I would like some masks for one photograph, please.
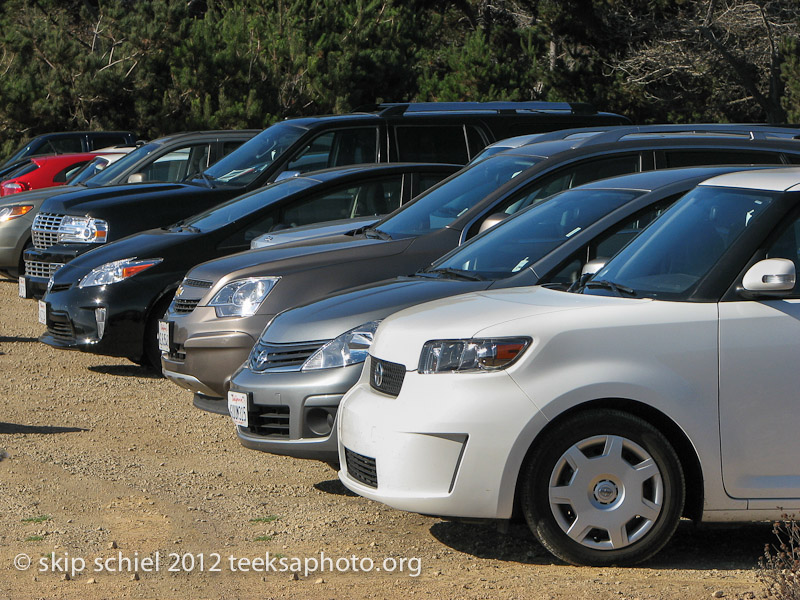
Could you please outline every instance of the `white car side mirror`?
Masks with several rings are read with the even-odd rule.
[[[144,182],[144,174],[142,173],[133,173],[128,177],[127,182],[130,183],[140,183]]]
[[[509,215],[500,211],[499,213],[494,213],[488,216],[481,224],[478,233],[481,233],[493,227],[502,221],[506,219]]]
[[[790,260],[782,258],[763,259],[748,269],[743,278],[742,284],[744,291],[759,295],[782,295],[793,290],[796,280],[796,272],[794,263]]]

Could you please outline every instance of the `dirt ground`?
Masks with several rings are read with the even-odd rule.
[[[556,561],[534,541],[525,527],[514,524],[506,535],[491,526],[457,523],[400,512],[348,493],[328,465],[253,452],[240,446],[228,418],[193,409],[190,394],[124,360],[52,349],[39,343],[36,302],[17,298],[17,282],[0,281],[0,600],[29,598],[106,599],[296,598],[302,599],[377,598],[662,599],[753,598],[761,593],[754,570],[764,545],[773,541],[770,524],[696,526],[684,521],[667,549],[640,568],[575,568]]]

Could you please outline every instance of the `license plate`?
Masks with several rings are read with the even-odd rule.
[[[172,322],[168,321],[159,321],[158,326],[158,346],[161,351],[165,353],[170,353],[171,335],[171,328]]]
[[[230,391],[228,393],[228,411],[234,423],[238,426],[245,427],[249,427],[248,418],[248,394],[240,392]]]
[[[47,322],[47,303],[42,300],[38,300],[38,322],[46,326]]]
[[[18,286],[19,291],[18,294],[20,298],[27,298],[26,283],[24,275],[18,278]]]

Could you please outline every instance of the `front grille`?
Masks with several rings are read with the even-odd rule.
[[[183,286],[202,288],[206,289],[210,288],[214,283],[210,281],[199,280],[195,279],[190,279],[186,278],[182,283]]]
[[[40,250],[44,250],[58,243],[58,232],[65,215],[39,212],[34,219],[31,231],[33,244],[36,249]]]
[[[398,396],[401,389],[405,373],[405,368],[403,365],[382,360],[370,356],[370,386],[374,389],[383,393],[394,397]]]
[[[290,407],[282,405],[255,405],[253,410],[249,415],[249,430],[254,434],[267,437],[283,439],[289,439],[289,433]]]
[[[48,288],[48,293],[51,293],[63,291],[70,289],[72,285],[71,283],[62,283],[60,284],[54,284]]]
[[[378,484],[376,465],[376,459],[361,455],[345,448],[345,456],[348,474],[354,479],[370,487],[377,488]]]
[[[48,279],[60,268],[65,265],[62,263],[51,263],[36,261],[25,261],[25,274],[31,277],[36,277]]]
[[[268,344],[259,341],[252,355],[262,357],[266,352],[266,361],[259,361],[259,367],[257,370],[254,364],[250,364],[252,369],[259,372],[270,369],[302,366],[307,359],[326,343],[326,341],[319,341],[291,344]]]
[[[175,298],[172,305],[171,312],[178,314],[187,314],[191,313],[198,304],[201,299],[183,299]]]
[[[55,312],[51,312],[48,316],[47,332],[57,339],[68,342],[76,340],[73,328],[68,316],[65,314]]]

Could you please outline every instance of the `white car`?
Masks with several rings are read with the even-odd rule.
[[[628,565],[651,557],[671,538],[681,516],[710,521],[769,520],[800,509],[800,438],[795,410],[800,402],[800,287],[794,284],[800,253],[800,168],[731,173],[710,179],[689,193],[620,252],[578,294],[535,287],[478,292],[415,306],[389,317],[378,327],[362,376],[342,401],[338,429],[342,483],[361,495],[403,510],[453,517],[508,519],[518,507],[538,540],[557,557],[574,564]]]

